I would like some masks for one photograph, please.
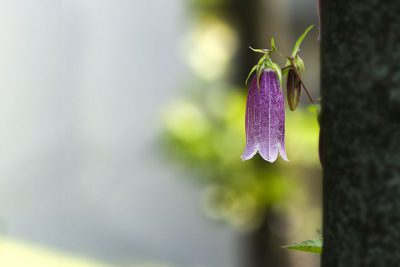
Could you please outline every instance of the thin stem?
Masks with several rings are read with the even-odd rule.
[[[307,95],[309,99],[312,104],[316,104],[315,103],[313,99],[305,86],[301,78],[300,77],[299,75],[299,79],[303,87],[303,88]]]

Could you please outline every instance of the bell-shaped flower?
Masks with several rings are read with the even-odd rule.
[[[258,152],[264,160],[271,162],[275,162],[279,153],[283,159],[287,161],[284,142],[285,134],[285,120],[284,97],[280,85],[280,80],[278,74],[273,70],[269,68],[264,68],[259,72],[257,76],[254,76],[250,85],[247,98],[245,119],[246,137],[246,145],[243,153],[241,157],[243,161],[250,159]]]

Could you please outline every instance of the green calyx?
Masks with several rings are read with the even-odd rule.
[[[260,80],[262,73],[266,70],[270,69],[274,71],[278,77],[280,84],[282,83],[282,75],[281,68],[277,64],[272,61],[271,57],[270,57],[272,53],[276,51],[276,48],[273,37],[271,40],[271,49],[255,49],[251,47],[249,48],[253,51],[258,53],[262,53],[264,54],[260,59],[258,63],[252,68],[246,80],[245,84],[247,85],[249,79],[254,72],[256,72],[257,78],[257,82],[259,88],[260,86]]]
[[[263,54],[259,61],[251,70],[246,80],[245,84],[247,85],[248,81],[254,72],[256,73],[258,86],[259,88],[260,80],[261,76],[263,72],[269,69],[275,72],[278,78],[281,85],[282,85],[282,75],[286,75],[292,68],[296,73],[299,76],[304,73],[305,69],[304,63],[298,54],[300,50],[300,46],[303,41],[307,35],[312,29],[314,25],[309,26],[297,40],[292,50],[291,56],[286,56],[280,52],[278,50],[275,45],[274,38],[271,39],[271,49],[258,49],[250,47],[252,51]],[[275,51],[281,56],[287,59],[285,67],[281,69],[277,64],[272,61],[271,56]]]
[[[287,66],[291,66],[293,69],[293,67],[298,71],[296,72],[300,75],[304,73],[305,69],[304,61],[297,55],[293,58],[289,58],[287,61],[286,67]]]

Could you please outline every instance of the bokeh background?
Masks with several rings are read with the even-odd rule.
[[[294,42],[307,26],[318,23],[315,0],[53,0],[0,0],[0,266],[11,267],[128,267],[132,266],[285,267],[318,266],[320,257],[310,254],[288,251],[282,245],[320,236],[321,214],[321,183],[317,147],[318,127],[315,113],[309,111],[307,99],[303,96],[302,105],[295,113],[287,110],[286,141],[289,162],[266,163],[258,157],[243,163],[240,158],[244,144],[245,77],[258,58],[247,46],[262,48],[269,46],[269,38],[274,37],[279,48],[288,54]],[[316,28],[303,43],[301,55],[307,65],[304,80],[314,97],[319,98],[319,47]]]

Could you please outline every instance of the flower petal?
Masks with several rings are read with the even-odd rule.
[[[247,97],[246,106],[245,124],[246,134],[246,144],[245,149],[241,157],[243,161],[246,160],[251,159],[257,152],[258,147],[259,143],[258,130],[256,127],[257,121],[259,117],[256,113],[258,113],[258,102],[259,94],[257,86],[256,78],[253,79],[249,88],[249,92]]]
[[[284,112],[284,99],[283,94],[280,88],[280,84],[274,71],[270,70],[266,70],[261,74],[260,81],[260,88],[258,88],[256,76],[254,77],[250,86],[246,104],[246,146],[241,158],[245,160],[252,158],[258,151],[263,159],[270,162],[275,162],[279,153],[285,161],[287,158],[284,145],[285,116]]]
[[[275,130],[276,126],[274,125],[275,119],[273,116],[273,112],[274,104],[275,100],[273,98],[272,81],[274,77],[270,74],[276,75],[271,71],[267,71],[263,73],[260,82],[260,105],[261,123],[260,127],[261,135],[261,146],[259,152],[263,159],[270,162],[274,162],[277,158],[278,152],[277,147],[274,145],[276,137],[275,136],[276,134]]]
[[[274,115],[277,119],[277,140],[276,140],[279,153],[283,160],[288,161],[287,155],[286,155],[284,139],[285,139],[285,116],[284,97],[279,85],[278,81],[275,78],[274,83],[272,87],[276,89],[274,92],[275,92],[274,100],[276,101],[274,106],[276,107],[276,114]]]

